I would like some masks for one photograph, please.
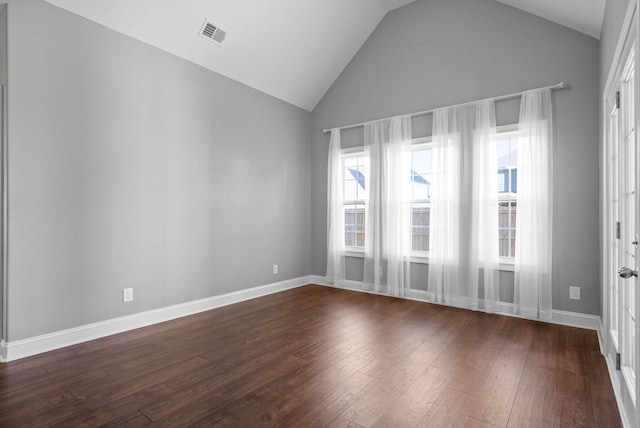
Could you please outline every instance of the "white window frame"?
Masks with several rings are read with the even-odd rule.
[[[341,166],[344,172],[345,166],[345,159],[353,157],[362,157],[369,158],[363,147],[342,149],[341,154]],[[364,257],[365,247],[347,246],[345,241],[345,256],[354,257]],[[343,202],[343,217],[345,214],[345,207],[349,205],[362,205],[366,211],[367,200],[361,201],[358,200],[354,201],[344,199]],[[345,179],[343,176],[343,187]],[[367,179],[365,174],[365,184]],[[365,232],[365,240],[366,238],[366,230]],[[342,239],[346,239],[344,235]]]
[[[411,151],[414,151],[428,149],[433,149],[433,141],[431,136],[427,137],[413,138],[411,142]],[[411,262],[418,263],[428,264],[429,256],[429,251],[413,251],[413,242],[411,243],[411,253],[410,258]],[[430,199],[413,199],[413,197],[410,201],[410,206],[412,207],[414,203],[430,203]],[[412,241],[413,229],[413,224],[411,224],[411,234],[410,239]]]
[[[505,137],[516,137],[520,136],[518,124],[512,124],[510,125],[504,125],[496,127],[496,133],[492,136],[492,140],[497,144],[498,139],[501,139]],[[500,266],[500,270],[510,271],[514,271],[515,265],[515,253],[513,257],[501,256],[499,258]],[[515,201],[517,207],[518,194],[510,193],[506,194],[502,193],[498,193],[498,201],[507,201],[511,202]],[[511,185],[511,170],[509,170],[509,182]],[[509,225],[509,229],[515,229],[515,225]],[[511,214],[509,217],[509,221],[511,221]],[[495,239],[499,239],[498,235]]]
[[[498,192],[502,193],[503,192],[505,187],[505,183],[504,176],[500,175],[498,179]]]

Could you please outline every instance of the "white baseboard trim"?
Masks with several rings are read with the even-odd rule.
[[[620,377],[616,375],[616,363],[606,351],[606,345],[605,347],[608,332],[606,332],[602,321],[599,326],[598,336],[601,352],[605,360],[610,380],[616,401],[623,427],[626,428],[631,428],[636,426],[632,422],[635,418],[632,413],[633,409],[629,409],[629,405],[625,405],[622,395],[622,391],[623,387],[620,381]]]
[[[139,313],[56,332],[21,340],[0,343],[0,362],[8,362],[88,341],[123,332],[179,318],[220,307],[294,288],[313,283],[311,275],[292,279],[220,295]]]
[[[621,387],[618,378],[615,374],[616,371],[615,364],[607,355],[603,355],[605,360],[613,390],[623,427],[626,428],[631,428],[634,426],[631,421],[633,419],[627,413],[627,407],[625,406],[621,396]]]
[[[308,276],[310,283],[310,284],[314,284],[319,285],[328,286],[330,285],[326,278],[326,277],[315,275],[310,275]]]
[[[552,310],[552,323],[557,324],[581,328],[591,330],[598,332],[601,321],[600,316],[559,310]]]
[[[603,356],[606,356],[605,349],[605,343],[604,338],[605,340],[604,333],[604,328],[603,324],[602,319],[600,319],[598,327],[597,334],[599,345],[600,351]]]
[[[513,314],[513,304],[501,302],[493,313],[500,315],[522,318],[562,325],[581,328],[591,330],[598,332],[600,330],[601,322],[601,316],[557,310],[552,310],[551,316],[551,320],[540,320],[533,318],[529,318]],[[384,295],[388,297],[388,294],[362,289],[362,283],[358,281],[344,281],[345,287],[337,287],[331,284],[326,278],[318,276],[310,276],[314,284],[328,286],[334,288],[342,289],[370,294]],[[398,297],[409,300],[421,301],[434,304],[440,304],[428,301],[426,297],[427,293],[420,290],[412,290],[408,296]],[[455,306],[465,309],[470,309],[463,306]]]

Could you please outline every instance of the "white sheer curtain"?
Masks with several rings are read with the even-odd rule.
[[[344,287],[345,275],[345,234],[343,196],[344,176],[343,178],[344,170],[342,163],[341,148],[341,135],[339,129],[332,129],[331,135],[328,159],[328,180],[327,193],[328,197],[327,218],[327,267],[326,278],[336,286]]]
[[[399,116],[389,119],[368,123],[364,127],[365,151],[369,158],[368,196],[365,215],[366,229],[363,285],[365,289],[388,293],[395,296],[403,296],[410,285],[410,199],[410,164],[411,116]]]
[[[411,166],[410,162],[411,136],[412,132],[410,115],[391,119],[389,141],[386,146],[384,164],[386,173],[383,188],[386,202],[384,236],[386,244],[387,272],[387,284],[389,288],[389,293],[394,296],[404,296],[406,290],[410,288],[411,221]]]
[[[430,204],[431,208],[429,230],[430,235],[429,250],[428,283],[428,296],[431,301],[442,303],[448,303],[453,290],[458,287],[459,281],[460,253],[460,175],[461,153],[461,138],[458,121],[459,110],[455,108],[437,109],[433,114],[432,153],[432,176]]]
[[[430,235],[427,286],[427,299],[434,302],[491,312],[506,310],[500,301],[499,202],[495,105],[491,99],[437,110],[433,113],[432,164],[429,231]],[[364,127],[364,151],[370,162],[366,179],[365,239],[363,289],[404,297],[410,288],[411,222],[411,116],[400,116],[368,123]],[[552,115],[551,90],[544,89],[525,92],[522,97],[519,126],[517,173],[517,203],[514,296],[513,312],[529,318],[551,319],[552,247]],[[343,197],[344,169],[342,164],[340,130],[331,131],[328,177],[328,231],[327,276],[336,286],[345,286],[345,234]]]
[[[522,96],[519,125],[520,137],[518,145],[518,194],[517,205],[514,306],[517,313],[527,317],[546,319],[551,319],[552,249],[552,159],[553,135],[551,90],[546,89],[525,92]]]
[[[489,312],[496,311],[499,300],[499,270],[500,262],[499,258],[498,173],[497,150],[494,136],[496,131],[495,108],[493,100],[485,100],[476,105],[476,129],[474,133],[473,150],[473,184],[471,250],[470,258],[471,264],[471,277],[472,287],[479,289],[479,278],[478,271],[482,272],[484,297],[484,309]]]
[[[461,106],[439,109],[433,113],[433,169],[431,199],[428,295],[432,301],[473,309],[495,310],[495,302],[499,301],[498,193],[496,144],[493,136],[495,132],[495,107],[493,101],[487,100]],[[482,275],[484,292],[481,293],[480,271]]]

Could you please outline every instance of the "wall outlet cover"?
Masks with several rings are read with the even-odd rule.
[[[133,288],[125,288],[127,289],[123,289],[123,302],[128,302],[133,301]]]
[[[570,299],[575,300],[580,300],[581,296],[579,295],[581,294],[580,291],[581,291],[580,287],[575,287],[571,286],[569,292],[570,290]]]

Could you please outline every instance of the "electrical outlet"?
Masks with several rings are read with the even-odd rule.
[[[570,290],[570,294],[569,298],[573,300],[580,300],[581,291],[580,287],[575,287],[571,286],[569,292]]]
[[[123,289],[123,302],[129,302],[133,301],[133,288],[125,288],[127,289]]]
[[[278,266],[279,265],[275,264],[273,266],[273,274],[278,274]]]

